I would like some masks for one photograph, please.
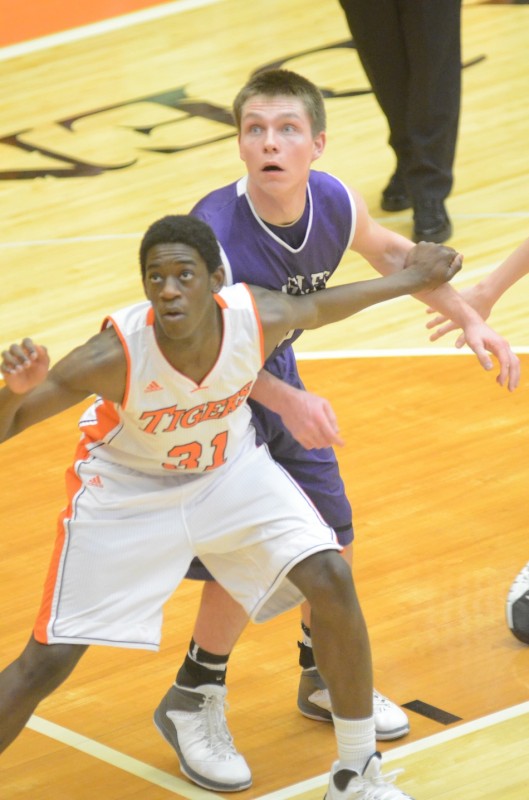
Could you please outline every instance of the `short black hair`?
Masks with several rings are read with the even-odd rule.
[[[323,95],[317,86],[306,78],[294,72],[283,69],[267,69],[254,72],[238,93],[233,104],[233,114],[239,133],[241,129],[241,123],[244,104],[253,97],[259,95],[270,97],[284,96],[297,98],[302,102],[310,120],[313,137],[326,130],[326,113]]]
[[[222,263],[220,249],[215,235],[209,225],[197,218],[190,215],[168,215],[150,224],[142,239],[139,254],[142,278],[145,278],[147,253],[154,246],[159,244],[176,243],[185,244],[193,248],[198,252],[205,262],[209,273],[213,273]]]

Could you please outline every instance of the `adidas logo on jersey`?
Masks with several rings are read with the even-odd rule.
[[[158,384],[157,382],[153,380],[145,387],[144,392],[147,393],[163,390],[163,387]]]
[[[88,485],[93,486],[99,488],[103,488],[103,484],[102,480],[99,475],[96,475],[88,481]]]

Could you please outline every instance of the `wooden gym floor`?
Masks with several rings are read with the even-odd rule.
[[[412,215],[381,213],[378,196],[393,166],[384,121],[365,81],[336,0],[312,4],[232,0],[131,1],[75,4],[43,0],[31,14],[0,0],[1,38],[0,198],[2,203],[0,247],[3,299],[0,320],[0,347],[29,334],[49,347],[53,361],[97,330],[106,312],[140,298],[137,247],[148,223],[168,212],[185,212],[205,192],[242,174],[234,133],[225,112],[239,87],[255,67],[278,63],[301,72],[336,94],[328,100],[329,145],[317,167],[331,171],[362,192],[375,218],[409,235]],[[523,368],[521,388],[510,395],[466,353],[455,353],[452,338],[429,344],[424,310],[411,298],[393,301],[326,330],[305,334],[297,346],[307,387],[331,399],[347,443],[338,456],[356,516],[355,574],[371,634],[377,688],[400,704],[410,704],[411,733],[402,741],[382,745],[388,768],[406,768],[399,784],[417,800],[528,800],[529,648],[517,642],[505,627],[504,602],[511,580],[529,558],[527,527],[529,344],[527,329],[528,278],[499,302],[490,321],[520,353]],[[213,796],[184,780],[172,752],[152,726],[151,713],[173,678],[191,635],[200,587],[185,581],[168,605],[160,654],[93,647],[66,684],[41,705],[22,736],[1,758],[0,797],[10,800],[162,799],[176,796],[197,800]],[[529,8],[466,2],[463,9],[464,90],[455,187],[448,204],[455,232],[451,243],[465,254],[465,267],[455,286],[471,285],[528,237],[529,119],[527,113]],[[304,719],[296,710],[298,614],[292,613],[264,626],[249,626],[237,647],[228,673],[231,731],[253,770],[254,784],[241,799],[322,798],[335,748],[332,727]],[[79,409],[74,409],[2,445],[0,473],[2,519],[0,625],[3,665],[17,656],[31,629],[63,496],[63,474],[74,447]],[[351,254],[345,257],[337,282],[372,276],[372,270]]]

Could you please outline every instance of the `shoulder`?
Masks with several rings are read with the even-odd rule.
[[[113,327],[126,333],[131,333],[137,330],[140,330],[151,325],[153,321],[152,308],[150,302],[146,300],[117,310],[108,315],[104,320],[102,325],[102,329]]]
[[[227,210],[235,204],[239,195],[237,188],[240,182],[235,182],[212,191],[199,200],[191,210],[190,214],[207,222],[212,217]]]
[[[350,214],[354,220],[355,213],[357,193],[352,190],[340,179],[329,173],[313,170],[311,170],[309,177],[309,185],[314,204],[330,211],[340,211],[343,213]]]
[[[314,207],[317,213],[320,227],[331,228],[340,232],[340,242],[343,247],[344,251],[350,247],[355,233],[358,216],[358,203],[359,195],[338,178],[330,173],[312,170],[309,177],[309,186]]]
[[[286,293],[280,291],[270,290],[254,285],[245,287],[251,295],[252,301],[260,317],[263,324],[273,324],[285,318],[285,313],[289,314],[292,302],[292,298]]]
[[[309,184],[313,193],[314,191],[336,196],[346,198],[351,196],[351,191],[341,179],[330,173],[318,170],[311,170],[309,176]]]
[[[70,390],[82,392],[86,395],[97,394],[117,403],[121,400],[126,382],[127,362],[122,343],[115,329],[111,327],[99,332],[82,345],[73,350],[54,367],[50,374],[54,382]]]
[[[227,286],[223,286],[216,296],[217,301],[222,308],[239,309],[253,308],[254,304],[254,289],[257,287],[249,287],[245,282],[238,282]]]

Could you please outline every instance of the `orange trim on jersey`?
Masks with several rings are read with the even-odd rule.
[[[125,339],[122,333],[112,316],[105,317],[102,328],[107,328],[112,326],[116,332],[121,343],[124,351],[127,366],[126,375],[126,384],[123,399],[120,405],[125,410],[130,390],[131,360],[129,350]]]
[[[155,316],[153,307],[151,306],[148,311],[147,313],[146,320],[146,324],[149,326],[153,326],[155,321]]]
[[[249,287],[246,283],[241,283],[245,288],[250,296],[251,301],[252,305],[255,315],[259,333],[259,337],[261,357],[261,364],[265,364],[264,335],[260,316],[254,296]]]
[[[79,423],[79,427],[83,435],[82,441],[89,443],[96,443],[104,441],[106,436],[116,428],[120,423],[120,417],[117,411],[114,403],[100,398],[94,402],[95,414],[96,422],[85,422],[86,416],[84,414]]]
[[[57,534],[48,572],[44,587],[41,605],[38,613],[33,632],[38,643],[48,644],[48,627],[52,612],[53,603],[59,571],[66,542],[65,521],[72,517],[72,503],[83,483],[77,475],[73,466],[66,471],[66,488],[68,503],[59,516],[57,524]],[[90,456],[82,439],[76,450],[74,464],[79,460],[85,460]]]
[[[219,294],[213,294],[214,298],[217,303],[221,309],[225,309],[229,307],[223,297]]]

